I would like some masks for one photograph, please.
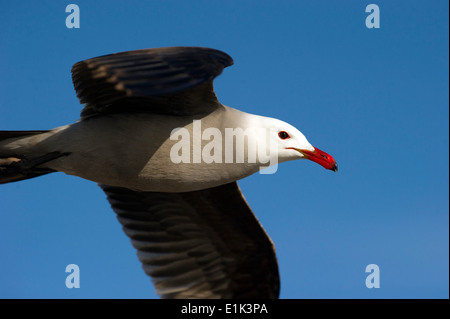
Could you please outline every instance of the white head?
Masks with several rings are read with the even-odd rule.
[[[305,158],[313,161],[330,170],[337,171],[337,164],[332,156],[318,149],[311,145],[303,134],[295,127],[283,121],[277,119],[265,117],[260,117],[259,121],[261,126],[267,129],[270,135],[270,139],[266,139],[266,147],[270,148],[271,154],[278,154],[278,162],[283,162],[292,160]]]

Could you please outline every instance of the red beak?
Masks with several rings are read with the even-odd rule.
[[[322,151],[317,148],[314,148],[314,151],[302,150],[297,150],[300,152],[308,159],[312,161],[317,163],[325,168],[337,172],[338,170],[337,164],[334,158],[330,155]]]

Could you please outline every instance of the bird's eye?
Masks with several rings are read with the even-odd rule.
[[[285,139],[289,138],[290,137],[288,133],[284,131],[280,131],[278,134],[279,137],[284,140]]]
[[[325,155],[321,155],[324,159],[328,159],[329,158]]]

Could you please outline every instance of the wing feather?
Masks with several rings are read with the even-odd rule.
[[[244,198],[236,182],[196,192],[174,193],[138,192],[122,188],[101,185],[107,196],[133,246],[137,249],[139,258],[147,275],[151,277],[157,292],[164,298],[277,298],[279,293],[279,281],[277,261],[273,244],[251,210]]]
[[[213,49],[198,47],[168,47],[122,52],[93,58],[76,63],[72,68],[72,77],[75,89],[80,102],[86,104],[81,113],[82,118],[105,114],[124,112],[145,112],[178,115],[193,115],[211,112],[220,105],[215,95],[212,84],[213,79],[220,74],[224,68],[233,64],[233,60],[226,53]]]

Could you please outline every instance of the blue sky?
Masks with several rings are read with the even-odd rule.
[[[71,84],[70,67],[78,61],[114,52],[164,46],[204,46],[223,50],[234,58],[235,63],[215,81],[216,93],[223,104],[248,112],[282,119],[299,128],[313,145],[333,155],[339,163],[339,173],[333,173],[310,161],[295,161],[281,164],[276,174],[252,176],[241,181],[240,185],[249,203],[276,245],[281,279],[281,298],[449,298],[449,107],[449,82],[448,1],[376,1],[380,9],[381,29],[368,29],[365,24],[367,2],[361,1],[127,1],[9,1],[0,5],[0,130],[48,129],[77,121],[81,108]],[[26,181],[0,186],[0,298],[157,298],[150,280],[143,272],[135,253],[102,192],[95,183],[58,173]],[[79,4],[81,14],[80,29],[67,29],[65,7],[71,3]],[[80,289],[67,289],[65,267],[73,263],[80,267]],[[367,289],[365,267],[376,263],[380,269],[380,288]]]

